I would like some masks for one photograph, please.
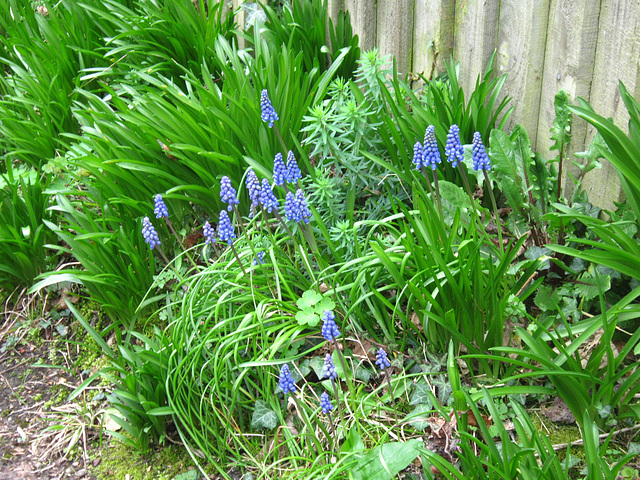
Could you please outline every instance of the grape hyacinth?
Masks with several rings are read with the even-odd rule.
[[[281,153],[277,153],[275,156],[274,161],[273,179],[275,185],[280,186],[284,185],[287,180],[287,167],[286,167]]]
[[[162,217],[168,218],[169,216],[168,210],[161,194],[157,194],[154,198],[154,213],[156,216],[156,218],[164,218]]]
[[[327,354],[325,357],[324,365],[322,371],[322,378],[327,378],[331,380],[337,379],[338,375],[334,364],[331,355]]]
[[[263,208],[269,213],[275,211],[277,212],[279,207],[279,203],[277,199],[273,193],[270,185],[268,179],[262,179],[262,183],[259,197],[259,201]]]
[[[437,164],[441,163],[441,158],[436,139],[434,131],[434,125],[429,125],[426,130],[422,152],[423,156],[422,161],[422,166],[431,166],[431,170],[436,170]]]
[[[320,404],[322,411],[324,414],[328,414],[330,411],[334,409],[334,407],[331,402],[329,396],[327,392],[323,392],[320,398]]]
[[[294,221],[297,223],[303,221],[308,224],[311,216],[311,212],[308,206],[302,190],[298,189],[295,195],[291,192],[287,193],[285,201],[285,212],[286,216],[289,221]]]
[[[143,221],[143,225],[142,232],[145,242],[149,244],[150,248],[153,249],[157,246],[161,244],[159,237],[155,229],[151,223],[148,217],[144,217]]]
[[[423,157],[423,148],[421,143],[420,142],[416,142],[414,146],[413,160],[411,161],[416,165],[416,169],[419,170],[421,169],[423,165],[422,161]]]
[[[205,239],[205,244],[215,244],[216,242],[215,233],[214,229],[210,224],[208,221],[204,223],[203,230],[203,235]]]
[[[264,251],[261,251],[256,254],[256,258],[254,258],[252,262],[252,266],[255,266],[259,264],[263,264],[263,261],[265,253]]]
[[[481,137],[480,132],[475,132],[473,137],[472,150],[473,170],[491,170],[491,164]]]
[[[278,115],[273,107],[268,95],[267,89],[263,89],[261,93],[260,103],[261,109],[261,117],[264,122],[268,122],[269,128],[272,128],[275,121],[279,119]]]
[[[229,217],[227,211],[223,210],[220,213],[220,220],[218,226],[218,237],[221,242],[226,242],[230,245],[232,245],[233,241],[236,237]]]
[[[232,187],[230,178],[227,176],[222,176],[220,183],[221,184],[220,195],[223,202],[228,204],[227,210],[231,211],[235,205],[239,205],[239,201],[236,194],[236,190]]]
[[[279,385],[285,395],[291,393],[291,394],[295,393],[296,389],[288,364],[284,364],[281,369],[279,379]]]
[[[463,161],[464,151],[459,135],[460,128],[455,124],[451,125],[447,138],[445,149],[445,155],[447,156],[447,160],[451,163],[454,168],[457,167],[458,163]]]
[[[328,310],[322,314],[323,323],[322,330],[322,334],[324,338],[328,341],[332,341],[340,336],[340,332],[335,321],[335,315],[332,311]]]
[[[291,183],[295,183],[302,178],[302,174],[292,151],[290,150],[287,155],[286,172],[285,177],[287,182]]]
[[[260,181],[255,173],[252,168],[249,168],[246,177],[245,181],[249,197],[251,201],[251,209],[250,218],[254,215],[255,210],[260,204],[260,193],[261,188]]]
[[[385,370],[385,368],[387,368],[391,366],[391,365],[386,352],[381,348],[377,351],[376,356],[376,360],[375,362],[381,370]]]

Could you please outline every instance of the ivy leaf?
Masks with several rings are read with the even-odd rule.
[[[304,292],[301,298],[297,300],[296,305],[302,310],[309,308],[313,308],[318,302],[322,300],[322,295],[314,290],[309,290]]]
[[[418,456],[423,443],[421,439],[414,439],[406,442],[393,442],[384,444],[374,448],[361,458],[355,468],[351,473],[355,480],[365,480],[369,479],[386,480],[392,480],[401,471],[411,464]]]
[[[412,426],[418,431],[422,431],[429,426],[428,420],[428,412],[432,412],[432,408],[424,404],[420,404],[416,406],[416,408],[404,419]]]
[[[309,361],[309,365],[319,379],[323,379],[322,374],[322,373],[324,366],[324,358],[323,358],[319,356],[315,356],[317,357],[314,357]]]
[[[552,286],[541,285],[534,299],[535,305],[543,311],[557,311],[559,306],[560,298],[556,291],[552,291]]]
[[[430,388],[426,381],[422,380],[415,384],[414,389],[410,401],[410,405],[414,405],[423,404],[428,406],[432,409],[433,405],[427,392],[430,392]]]
[[[252,417],[251,426],[255,429],[266,429],[271,430],[277,427],[278,423],[278,419],[276,414],[266,402],[257,399]]]

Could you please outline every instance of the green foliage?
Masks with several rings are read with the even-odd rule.
[[[56,237],[44,226],[43,221],[53,221],[57,215],[48,210],[50,196],[43,194],[52,181],[49,175],[40,175],[32,169],[14,169],[9,163],[6,175],[1,175],[0,198],[0,286],[12,290],[17,286],[30,287],[37,276],[53,262],[50,254],[46,249],[46,245],[54,241]]]

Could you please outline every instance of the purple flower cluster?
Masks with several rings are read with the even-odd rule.
[[[324,338],[328,341],[332,341],[340,336],[340,332],[335,321],[335,315],[332,311],[328,310],[322,314],[323,323],[322,330],[322,334]]]
[[[378,367],[382,370],[391,366],[391,364],[388,358],[387,354],[384,350],[384,349],[381,348],[377,351],[376,356],[376,360],[375,362]]]
[[[441,159],[440,152],[438,148],[433,125],[429,125],[426,130],[422,152],[422,166],[426,167],[430,166],[432,170],[436,170],[437,165],[441,163]]]
[[[322,371],[322,378],[328,378],[331,380],[335,380],[338,376],[331,354],[326,354],[324,364]],[[338,333],[339,336],[339,330]]]
[[[260,204],[260,189],[261,191],[260,181],[255,173],[252,168],[249,168],[247,172],[245,181],[249,197],[251,201],[251,210],[250,217],[253,217],[255,210]]]
[[[302,174],[292,151],[289,151],[287,157],[286,169],[286,173],[285,178],[288,183],[295,183],[302,178]]]
[[[285,214],[288,220],[298,223],[302,221],[308,224],[312,213],[308,207],[306,199],[302,190],[298,189],[294,195],[291,191],[287,193],[285,201]]]
[[[451,125],[447,138],[445,149],[445,155],[447,156],[447,160],[451,163],[453,168],[457,167],[458,163],[463,161],[464,154],[464,150],[460,139],[459,132],[460,130],[458,126],[454,124],[455,125]]]
[[[275,185],[280,186],[284,185],[287,180],[287,168],[283,160],[283,157],[281,153],[276,153],[274,160],[273,179]]]
[[[422,161],[423,155],[423,148],[421,143],[420,142],[416,142],[414,146],[413,160],[412,161],[415,165],[417,170],[421,169],[423,165]]]
[[[268,213],[277,212],[279,207],[279,203],[272,190],[268,180],[266,179],[262,179],[262,183],[260,193],[259,201],[262,206]]]
[[[320,398],[320,404],[322,411],[324,414],[328,414],[330,411],[334,409],[334,407],[330,400],[329,396],[327,392],[323,392]]]
[[[161,244],[159,237],[155,229],[151,223],[148,217],[144,217],[143,222],[143,226],[142,231],[143,237],[146,243],[148,243],[151,249],[154,249],[154,247]]]
[[[223,202],[228,204],[227,210],[231,211],[234,205],[238,205],[239,201],[237,197],[236,190],[232,187],[230,178],[227,176],[222,176],[220,183],[221,184],[220,195]]]
[[[267,89],[263,89],[261,93],[260,103],[261,109],[261,117],[264,122],[268,122],[269,128],[272,128],[275,121],[279,119],[278,115],[273,107],[268,95]]]
[[[279,379],[279,385],[285,395],[291,393],[291,394],[295,393],[296,389],[288,364],[284,364],[281,369]]]
[[[473,170],[491,170],[491,164],[481,137],[480,132],[475,132],[473,137],[472,150]]]
[[[215,233],[214,229],[210,224],[208,221],[204,223],[203,230],[203,235],[205,239],[205,244],[215,244],[216,242]]]
[[[256,258],[253,259],[252,264],[254,266],[259,264],[263,264],[263,261],[265,253],[264,251],[261,251],[256,254]]]
[[[218,237],[221,242],[226,242],[230,245],[232,245],[233,241],[236,237],[229,217],[227,211],[223,210],[220,213],[220,220],[218,226]]]
[[[163,200],[162,194],[157,194],[154,199],[154,213],[156,216],[156,218],[168,218],[169,216],[168,210],[166,205]]]

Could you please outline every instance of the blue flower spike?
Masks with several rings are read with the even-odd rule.
[[[323,392],[320,398],[320,404],[323,414],[327,414],[334,409],[334,407],[330,400],[329,396],[327,392]]]
[[[261,93],[260,103],[261,109],[261,117],[264,122],[268,122],[269,128],[272,128],[275,121],[277,121],[279,118],[269,98],[267,89],[263,89]]]
[[[285,164],[281,153],[277,153],[274,159],[274,163],[273,176],[274,184],[278,186],[283,186],[287,180],[287,168]]]
[[[265,253],[264,251],[261,251],[256,254],[256,258],[254,258],[252,262],[252,266],[255,266],[259,264],[263,264],[263,261]]]
[[[154,213],[156,216],[156,218],[168,218],[169,216],[168,210],[166,204],[164,203],[163,198],[161,194],[157,194],[154,198]]]
[[[436,170],[437,165],[441,163],[441,158],[436,139],[434,131],[435,130],[433,124],[427,127],[424,140],[422,166],[430,166],[432,170]]]
[[[290,150],[287,155],[286,172],[286,179],[288,183],[295,183],[302,178],[302,174],[300,169],[294,156],[293,151]]]
[[[260,201],[261,185],[260,181],[255,173],[252,168],[249,168],[246,177],[245,181],[249,197],[251,201],[251,212],[250,216],[252,217],[256,208],[260,205]]]
[[[214,229],[210,224],[208,221],[204,223],[203,230],[203,235],[205,239],[205,244],[215,244],[216,242],[215,233]]]
[[[338,375],[336,370],[335,365],[330,354],[326,354],[324,364],[322,371],[322,377],[327,379],[333,380],[337,379]]]
[[[220,183],[221,184],[220,195],[223,202],[228,204],[227,210],[229,211],[233,210],[234,205],[238,205],[239,201],[237,197],[236,190],[232,187],[230,178],[227,176],[222,176]]]
[[[417,170],[421,169],[423,165],[422,161],[423,155],[423,148],[421,143],[420,142],[416,142],[414,146],[413,160],[412,161],[415,165]]]
[[[388,358],[387,354],[384,349],[380,348],[377,352],[376,355],[376,359],[375,363],[381,370],[385,370],[385,369],[390,367],[392,365],[391,364]]]
[[[332,311],[328,310],[322,314],[323,323],[322,330],[323,337],[328,341],[336,340],[340,335],[340,331],[335,321],[335,315]]]
[[[472,149],[472,153],[473,169],[477,171],[478,170],[484,170],[488,171],[492,169],[491,168],[490,160],[488,156],[484,145],[482,141],[481,135],[479,132],[475,132],[473,138]]]
[[[284,364],[281,369],[279,379],[279,385],[285,395],[295,393],[296,389],[288,364]]]
[[[458,163],[462,162],[464,157],[464,150],[460,138],[459,134],[460,130],[458,126],[454,124],[455,125],[451,125],[447,138],[445,149],[445,153],[447,160],[451,163],[453,168],[457,167]]]
[[[143,221],[143,225],[142,232],[145,242],[149,244],[150,248],[153,249],[161,244],[159,237],[155,229],[151,223],[148,217],[144,217]]]
[[[262,182],[259,199],[261,205],[268,213],[277,212],[279,207],[279,203],[272,190],[268,180],[266,179],[262,179]]]
[[[220,220],[218,226],[218,237],[221,242],[227,242],[229,246],[232,245],[233,241],[236,237],[230,219],[226,210],[222,210],[220,213]]]

